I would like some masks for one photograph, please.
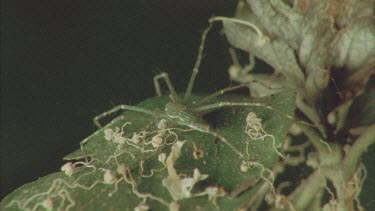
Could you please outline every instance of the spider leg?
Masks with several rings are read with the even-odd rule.
[[[217,133],[213,131],[210,131],[206,132],[214,136],[215,137],[219,138],[220,140],[221,141],[229,147],[237,154],[242,158],[246,159],[246,157],[235,147],[224,137]]]
[[[240,62],[239,62],[237,54],[234,48],[233,47],[229,47],[228,50],[232,60],[233,64],[233,65],[237,66],[241,66]]]
[[[171,81],[168,74],[164,72],[161,73],[157,75],[153,78],[155,89],[158,96],[161,96],[161,90],[159,82],[159,79],[164,79],[173,97],[172,98],[172,102],[177,96],[177,94]]]
[[[80,142],[80,147],[82,152],[84,152],[85,151],[83,146],[93,137],[98,135],[102,130],[98,130],[92,134],[81,141]],[[125,118],[124,116],[120,116],[120,117],[113,120],[108,124],[108,126],[112,125],[118,122],[123,120]],[[85,159],[87,163],[88,161],[87,157],[86,156]]]
[[[251,54],[249,54],[249,64],[245,66],[241,72],[243,73],[247,73],[251,71],[252,71],[255,66],[256,62],[255,61],[255,57]]]
[[[231,47],[229,47],[229,52],[232,59],[233,63],[229,69],[229,72],[231,79],[236,80],[237,78],[242,76],[252,71],[255,66],[256,62],[255,61],[255,57],[251,54],[249,54],[249,64],[244,67],[243,68],[239,62],[237,54],[235,50]]]
[[[106,114],[109,115],[110,111],[112,113],[121,110],[130,110],[137,111],[152,115],[156,115],[157,117],[161,117],[157,113],[146,109],[140,108],[134,106],[124,105],[120,105],[108,111],[101,114],[94,118],[95,122],[101,127],[101,126],[97,119],[96,121],[95,118],[96,118]],[[98,130],[80,142],[80,147],[82,151],[84,151],[84,147],[83,146],[93,137],[98,135],[102,130]],[[116,124],[116,123],[124,120],[125,116],[118,116],[120,117],[116,118],[109,123],[108,126],[109,127],[112,125]],[[143,130],[145,130],[153,124],[155,122],[152,121],[143,128]],[[85,157],[87,163],[88,161],[86,156],[86,158]]]
[[[256,83],[260,84],[269,89],[274,90],[281,89],[283,88],[274,88],[270,87],[266,84],[260,81],[256,80],[252,80],[247,82],[239,84],[239,85],[227,87],[220,90],[214,93],[203,98],[194,104],[195,106],[202,105],[202,104],[207,102],[227,92],[235,90],[240,88],[247,87],[252,83]]]
[[[212,22],[210,22],[209,26],[206,28],[202,34],[201,38],[201,42],[199,48],[197,59],[194,67],[187,89],[185,93],[184,100],[186,102],[190,96],[194,83],[197,73],[198,75],[199,69],[203,55],[204,46],[206,38],[206,37],[208,33],[212,27]]]
[[[229,91],[232,91],[243,87],[247,87],[250,82],[241,84],[235,86],[227,87],[218,91],[203,98],[194,104],[196,106],[200,105],[207,102],[208,101],[217,97]],[[253,80],[252,82],[254,82]]]
[[[262,107],[271,110],[284,116],[294,121],[295,121],[295,118],[276,109],[266,104],[261,103],[235,102],[218,102],[220,103],[215,103],[201,106],[196,108],[195,111],[200,112],[202,112],[208,110],[215,109],[232,106],[245,106]],[[305,124],[312,125],[308,123],[307,123]]]
[[[155,112],[152,111],[147,109],[141,108],[135,106],[125,105],[118,105],[111,109],[95,117],[94,117],[93,121],[98,128],[101,128],[102,126],[99,121],[101,119],[118,111],[123,110],[127,110],[136,111],[147,114],[151,115],[155,115]]]
[[[268,109],[280,114],[285,117],[292,120],[292,122],[296,122],[294,123],[305,125],[316,128],[320,130],[321,130],[322,126],[318,124],[312,124],[305,121],[299,120],[299,119],[289,115],[266,104],[261,103],[233,102],[218,102],[220,103],[216,103],[200,106],[195,109],[196,112],[203,112],[205,111],[217,109],[225,107],[234,106],[243,106],[262,107]]]

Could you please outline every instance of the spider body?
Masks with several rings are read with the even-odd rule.
[[[127,199],[125,205],[142,198],[141,204],[151,201],[157,201],[172,209],[170,204],[180,202],[179,200],[208,194],[209,201],[212,195],[225,196],[225,190],[231,190],[231,200],[232,205],[235,197],[250,188],[249,181],[264,179],[265,185],[257,186],[258,190],[264,191],[262,187],[272,187],[273,173],[269,169],[278,160],[276,145],[284,140],[290,121],[281,121],[278,114],[259,115],[251,108],[255,106],[282,113],[279,109],[274,109],[267,104],[251,102],[248,96],[223,95],[224,93],[249,85],[245,84],[228,87],[206,96],[196,96],[191,93],[202,55],[204,40],[209,28],[203,33],[196,65],[184,95],[177,95],[167,73],[160,73],[154,77],[154,84],[158,97],[147,99],[136,106],[124,105],[119,105],[95,117],[93,122],[100,128],[99,120],[121,110],[129,110],[113,120],[104,128],[98,130],[81,142],[81,151],[74,152],[63,159],[70,160],[78,160],[85,158],[85,166],[94,170],[83,168],[79,176],[73,175],[76,171],[72,163],[68,163],[68,169],[65,164],[62,169],[66,174],[73,177],[62,185],[54,185],[55,181],[61,182],[66,180],[55,179],[48,192],[36,194],[24,203],[23,208],[33,199],[52,193],[57,197],[62,197],[62,202],[66,199],[73,204],[66,207],[68,209],[76,203],[71,199],[68,191],[78,187],[85,192],[84,199],[93,196],[90,200],[77,204],[79,208],[90,206],[97,201],[91,199],[102,199],[107,187],[96,188],[96,184],[102,183],[108,186],[114,183],[115,189],[105,199],[116,205],[124,206],[122,199]],[[294,105],[294,99],[284,96],[275,100],[277,106]],[[169,98],[161,95],[159,79],[163,79],[167,85],[170,92]],[[188,210],[196,209],[199,205],[192,201],[180,201],[186,205],[195,205]],[[262,120],[266,119],[265,123],[269,123],[267,129],[273,129],[271,134],[262,128]],[[165,187],[169,191],[174,201],[170,203],[170,197],[165,198]],[[72,196],[82,196],[80,189],[72,190]],[[197,188],[193,190],[195,183],[205,179],[209,178]],[[110,198],[113,194],[122,189],[122,195]],[[119,188],[119,183],[124,180],[128,184]],[[289,107],[288,115],[294,113],[294,107]],[[85,184],[93,181],[92,185],[87,188]],[[60,191],[67,191],[66,195],[60,195]],[[163,168],[159,169],[159,161],[163,164]],[[104,170],[104,182],[101,170]],[[278,135],[277,141],[273,134]],[[38,208],[39,203],[32,208]],[[283,113],[284,117],[291,118]],[[56,196],[55,189],[59,191]],[[84,146],[90,140],[89,145]],[[117,173],[113,171],[117,167]],[[49,176],[47,183],[51,181]],[[198,204],[203,200],[199,199]],[[186,142],[182,151],[182,146]]]
[[[209,130],[209,126],[198,113],[193,110],[186,105],[182,104],[183,103],[173,102],[173,101],[166,104],[165,111],[168,118],[180,125],[189,127],[189,128],[197,130],[203,132],[208,132]]]
[[[195,65],[184,96],[178,95],[167,73],[163,72],[155,76],[153,80],[156,92],[158,96],[162,96],[161,88],[159,82],[162,78],[164,80],[170,92],[169,97],[171,101],[165,104],[164,111],[156,110],[151,110],[135,106],[125,105],[119,105],[110,110],[103,113],[95,117],[93,121],[100,129],[101,125],[99,120],[121,110],[128,110],[135,111],[154,116],[154,117],[163,118],[173,124],[176,124],[181,126],[185,126],[193,130],[211,134],[219,139],[227,145],[237,154],[241,157],[245,157],[243,153],[242,153],[228,141],[216,131],[210,127],[208,123],[203,119],[203,115],[217,109],[228,107],[247,107],[251,106],[262,107],[281,113],[270,106],[258,103],[252,103],[248,101],[235,102],[231,101],[224,101],[212,103],[214,99],[219,99],[218,97],[229,91],[235,90],[242,87],[246,87],[249,82],[235,86],[231,86],[220,90],[212,94],[196,100],[192,100],[193,96],[191,94],[192,88],[199,68],[203,53],[204,42],[206,38],[206,36],[212,25],[212,22],[209,27],[203,32],[199,49],[197,60]],[[83,151],[83,145],[92,137],[89,137],[81,142],[81,148]],[[288,115],[284,115],[291,119]]]

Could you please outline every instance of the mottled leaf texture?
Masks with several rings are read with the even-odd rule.
[[[374,113],[374,92],[373,83],[375,68],[375,26],[374,22],[375,4],[374,0],[322,0],[243,0],[238,4],[236,16],[232,18],[222,18],[225,35],[232,46],[243,51],[270,65],[274,70],[273,72],[249,71],[250,64],[235,73],[233,66],[238,65],[235,61],[229,70],[232,79],[240,83],[249,82],[259,78],[262,84],[281,86],[294,89],[297,93],[296,104],[299,110],[300,117],[312,122],[316,127],[312,129],[300,125],[304,134],[308,136],[307,143],[311,142],[313,146],[312,153],[306,156],[306,160],[300,160],[300,162],[315,169],[313,174],[306,176],[303,182],[287,196],[295,207],[287,210],[362,210],[361,206],[373,211],[374,199],[368,200],[362,192],[359,200],[358,195],[361,190],[372,191],[369,195],[373,196],[373,189],[362,187],[367,168],[371,172],[373,161],[366,161],[366,169],[361,164],[355,169],[360,162],[360,156],[374,141],[373,131]],[[298,181],[305,171],[301,168],[298,176],[284,173],[292,178],[286,178],[284,182]],[[318,185],[325,179],[335,186],[327,191]],[[336,157],[336,163],[343,157],[343,163],[339,165],[327,164],[329,156]],[[273,204],[275,210],[284,209],[285,201]],[[264,89],[249,84],[250,91],[262,92]],[[337,169],[337,175],[333,176],[336,172],[322,173],[324,166],[328,169]],[[320,160],[311,162],[313,153],[317,154]],[[331,152],[335,145],[338,149],[336,154]],[[365,184],[372,184],[374,180],[368,179]],[[330,193],[327,200],[324,196],[326,192]],[[261,42],[261,38],[266,38],[267,42]],[[264,96],[273,92],[263,92]],[[280,81],[280,75],[286,79]],[[292,142],[299,140],[295,136]],[[328,154],[326,149],[327,145],[330,149]],[[340,179],[347,177],[347,181]]]
[[[294,50],[298,48],[299,29],[301,25],[303,18],[300,14],[296,12],[282,1],[274,0],[270,1],[258,0],[249,0],[248,3],[254,13],[258,18],[262,27],[264,27],[268,35],[272,37],[279,37],[289,45]]]
[[[368,211],[375,210],[375,172],[374,168],[375,162],[374,156],[375,152],[375,145],[373,145],[369,147],[369,149],[363,154],[362,158],[362,162],[365,166],[367,170],[367,174],[359,197],[363,207]]]
[[[260,36],[251,28],[242,23],[228,20],[223,21],[225,35],[231,45],[248,53],[267,63],[275,69],[274,73],[270,74],[269,81],[261,81],[267,84],[280,84],[280,73],[286,79],[286,83],[281,83],[286,87],[293,88],[298,94],[298,107],[309,119],[317,124],[321,124],[319,119],[324,119],[323,114],[328,109],[333,109],[340,103],[351,99],[359,94],[375,70],[375,46],[374,1],[347,0],[338,2],[333,0],[327,1],[310,0],[294,1],[268,0],[247,0],[245,4],[242,0],[237,9],[237,17],[256,26],[270,41],[259,45]],[[323,97],[329,86],[335,88],[340,101],[332,102],[325,102]],[[250,72],[241,78],[240,82],[247,82],[243,79],[256,79],[258,74]],[[334,106],[322,105],[327,103]]]
[[[336,5],[336,11],[338,14],[336,18],[336,22],[339,27],[342,28],[351,23],[353,20],[358,19],[364,17],[373,17],[375,13],[374,1],[372,0],[341,0],[343,1],[338,1]]]
[[[69,165],[65,166],[65,171],[49,175],[21,187],[6,197],[1,203],[1,210],[95,210],[178,210],[231,210],[242,207],[260,186],[254,183],[252,188],[232,198],[228,194],[233,191],[241,189],[241,185],[260,180],[260,172],[264,178],[268,176],[268,171],[278,160],[277,148],[282,145],[291,120],[289,116],[294,116],[294,93],[284,92],[277,95],[258,99],[257,106],[228,106],[210,111],[203,116],[211,128],[211,132],[202,132],[176,124],[172,121],[163,121],[160,114],[170,99],[164,96],[149,99],[140,103],[137,107],[150,109],[156,112],[155,116],[132,111],[127,111],[90,136],[83,148],[66,156],[65,159],[73,163],[73,168],[69,173]],[[214,102],[251,103],[250,97],[231,95],[217,98]],[[265,136],[257,139],[250,137],[257,134],[256,127],[247,125],[250,120],[261,124]],[[244,166],[244,162],[252,162],[252,166]],[[251,111],[254,115],[252,119],[247,118]]]
[[[304,83],[304,77],[302,71],[298,65],[297,60],[293,51],[287,44],[286,42],[280,39],[274,38],[265,43],[261,45],[259,43],[261,38],[258,35],[253,29],[241,24],[229,21],[223,21],[224,31],[226,35],[229,42],[235,47],[250,53],[260,59],[263,60],[273,67],[277,72],[281,72],[290,83],[289,85],[296,89],[299,87],[303,87]]]
[[[375,32],[374,17],[362,17],[364,18],[355,19],[338,33],[332,45],[332,58],[333,66],[341,71],[339,74],[345,76],[340,83],[341,84],[340,88],[345,98],[350,98],[356,95],[363,87],[374,72],[375,62]]]

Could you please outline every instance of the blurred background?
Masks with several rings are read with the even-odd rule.
[[[145,0],[131,1],[113,0],[109,1],[89,0],[75,1],[71,0],[51,1],[40,1],[15,0],[2,2],[2,39],[1,104],[1,198],[22,185],[58,170],[63,163],[62,157],[79,148],[79,142],[96,130],[91,120],[94,116],[119,104],[128,104],[133,105],[156,94],[151,80],[158,72],[165,71],[169,73],[172,81],[178,91],[183,92],[187,85],[197,54],[201,33],[208,25],[207,19],[215,15],[233,16],[237,1],[219,0],[192,0],[188,1],[162,0],[149,1]],[[219,33],[222,24],[217,23],[208,36],[205,56],[193,92],[209,93],[229,85],[227,69],[231,62],[225,38]]]

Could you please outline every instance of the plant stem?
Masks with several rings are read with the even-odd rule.
[[[344,210],[353,210],[353,199],[348,190],[347,186],[352,178],[356,170],[360,158],[363,153],[370,145],[374,143],[375,139],[374,135],[375,129],[375,124],[372,125],[367,127],[367,128],[364,132],[355,142],[348,150],[346,155],[344,159],[340,164],[333,166],[325,166],[321,168],[324,176],[332,181],[336,191],[338,203],[338,207],[340,207]]]
[[[364,151],[366,151],[369,146],[375,142],[375,124],[369,126],[368,127],[360,137],[359,137],[348,151],[342,164],[345,168],[342,169],[344,169],[343,174],[345,181],[349,178],[350,178],[353,173],[354,172],[360,158]]]
[[[288,199],[291,201],[293,205],[295,210],[305,210],[315,198],[317,193],[322,190],[323,186],[321,185],[325,183],[322,182],[323,177],[320,175],[318,170],[317,170],[307,178],[307,180],[297,187],[293,193],[288,196]]]
[[[308,105],[304,102],[303,97],[299,92],[296,97],[296,105],[299,110],[306,115],[307,118],[309,119],[316,125],[323,137],[325,137],[327,136],[326,131],[324,127],[321,122],[321,119],[317,111],[313,108]]]
[[[301,123],[297,122],[296,122],[317,150],[319,154],[327,154],[331,152],[331,150],[329,144],[323,141],[320,137],[318,133],[313,129]]]

